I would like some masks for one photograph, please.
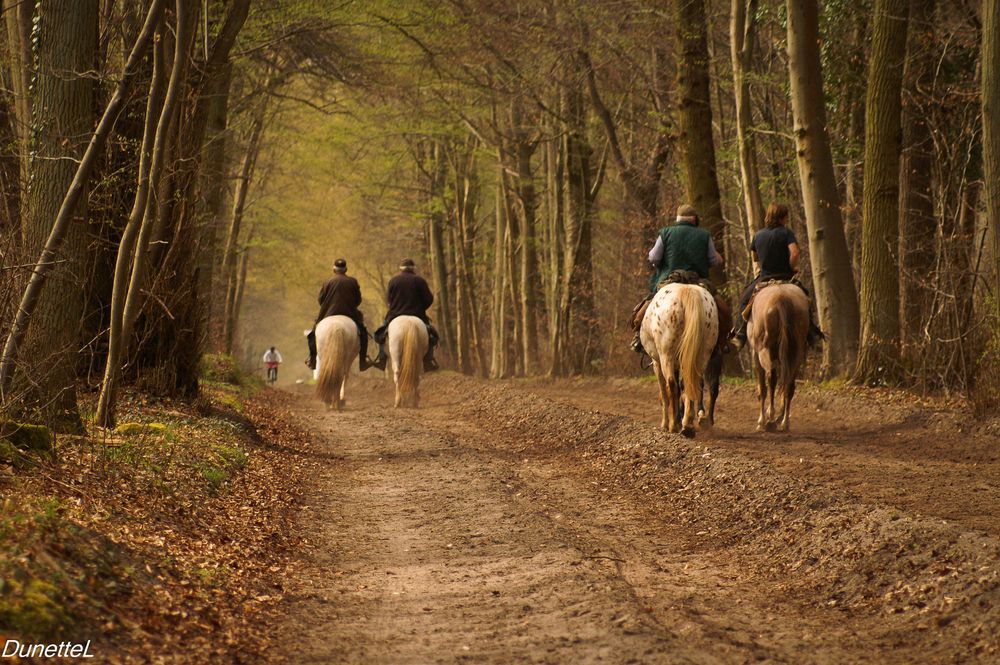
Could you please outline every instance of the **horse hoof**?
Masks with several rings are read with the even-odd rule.
[[[772,422],[768,422],[765,427],[766,432],[774,432],[778,429],[776,424]]]
[[[696,433],[695,428],[691,427],[685,427],[680,432],[684,437],[689,438],[694,438]]]
[[[761,424],[757,424],[755,428],[755,432],[761,433],[766,431],[765,427]]]

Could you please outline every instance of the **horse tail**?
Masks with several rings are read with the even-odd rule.
[[[411,322],[407,322],[402,334],[399,372],[398,379],[398,387],[401,393],[405,395],[413,394],[417,390],[422,364],[422,355],[419,345],[419,336],[417,327]]]
[[[788,314],[792,303],[782,298],[776,301],[775,306],[777,314],[778,378],[778,387],[781,395],[783,399],[790,387],[793,368],[797,366],[798,345],[794,329],[794,318]]]
[[[678,295],[683,308],[684,324],[684,329],[681,341],[679,355],[681,373],[684,385],[684,393],[687,398],[697,404],[701,394],[704,369],[701,362],[702,350],[707,321],[705,312],[698,287],[689,287],[678,290]]]
[[[320,347],[319,358],[319,369],[316,387],[316,396],[328,405],[340,399],[342,386],[346,375],[349,370],[349,366],[345,359],[349,353],[343,329],[338,326],[328,326],[323,327],[322,333],[324,337],[322,346],[318,337],[316,342]]]

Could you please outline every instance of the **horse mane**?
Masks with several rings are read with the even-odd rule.
[[[409,396],[417,390],[422,364],[422,355],[419,345],[418,328],[408,321],[403,331],[401,343],[401,354],[398,381],[398,388],[402,394]]]
[[[677,290],[678,298],[683,308],[685,324],[679,350],[679,358],[685,396],[695,404],[699,402],[701,394],[704,369],[700,361],[704,335],[706,327],[706,317],[701,298],[700,287],[689,286]]]

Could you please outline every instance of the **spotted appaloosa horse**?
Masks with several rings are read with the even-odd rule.
[[[329,408],[343,409],[346,383],[351,367],[358,355],[360,345],[357,325],[351,318],[340,315],[325,317],[315,327],[317,347],[316,394]]]
[[[652,360],[658,384],[662,410],[661,427],[671,432],[679,432],[692,438],[695,433],[695,418],[702,400],[705,369],[718,339],[719,327],[718,311],[713,297],[705,288],[693,285],[674,283],[662,287],[651,302],[644,316],[640,330],[640,337],[643,347]],[[711,420],[704,411],[701,424],[705,427],[711,427]],[[683,418],[679,415],[683,388]]]
[[[789,427],[790,404],[795,390],[795,384],[807,351],[807,336],[809,324],[809,302],[801,288],[793,284],[778,284],[763,288],[755,296],[748,325],[748,338],[755,361],[760,409],[757,431],[787,431]],[[776,397],[781,401],[781,412],[774,411]]]
[[[419,406],[419,382],[423,367],[423,358],[427,351],[429,342],[427,327],[421,319],[413,316],[400,316],[392,319],[387,330],[387,345],[396,389],[395,396],[395,407],[408,406],[415,408]]]

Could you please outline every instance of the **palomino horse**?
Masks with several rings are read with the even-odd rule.
[[[658,384],[662,410],[661,427],[691,437],[695,434],[695,418],[702,400],[705,368],[717,343],[719,330],[718,312],[713,296],[703,287],[672,282],[660,289],[651,302],[642,321],[640,336],[643,347],[652,360]],[[709,427],[713,423],[703,415],[701,423]],[[679,418],[683,385],[683,418]]]
[[[315,326],[315,332],[317,345],[316,394],[329,408],[343,409],[346,383],[351,367],[358,355],[360,343],[357,324],[350,318],[342,315],[325,317]]]
[[[801,288],[793,284],[779,284],[762,288],[754,298],[748,326],[748,337],[755,360],[760,408],[757,431],[787,431],[789,427],[790,406],[799,372],[804,361],[807,348],[806,340],[809,324],[809,301]],[[781,406],[780,413],[775,411],[775,400],[780,398]]]
[[[419,407],[419,382],[423,367],[423,358],[428,349],[429,341],[426,325],[421,319],[413,316],[398,316],[390,322],[387,332],[387,344],[395,385],[395,407],[408,406]]]

